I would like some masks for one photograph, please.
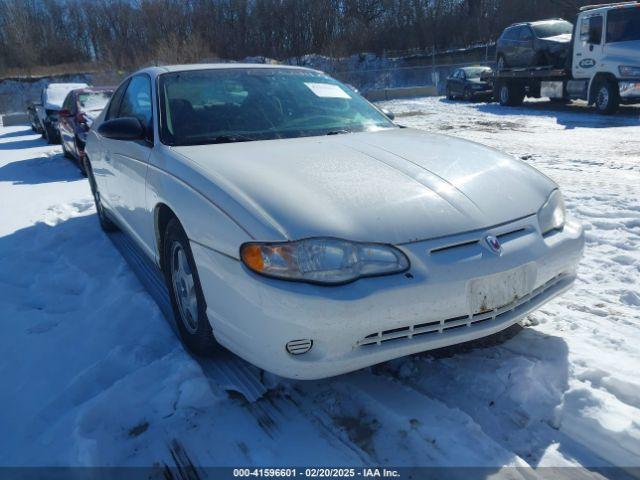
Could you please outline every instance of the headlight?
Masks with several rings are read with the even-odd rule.
[[[621,76],[624,77],[640,77],[640,67],[630,66],[619,66],[619,71]]]
[[[247,267],[258,274],[286,280],[320,284],[333,285],[348,283],[363,277],[379,276],[404,272],[409,268],[410,264],[405,254],[395,247],[388,245],[353,242],[332,238],[311,238],[298,241],[270,243],[244,243],[240,249],[240,255],[243,262]]]
[[[564,227],[566,215],[564,201],[561,192],[557,189],[552,192],[547,200],[538,213],[538,220],[542,234],[544,235],[554,230],[559,230]]]

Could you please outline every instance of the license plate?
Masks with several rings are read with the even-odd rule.
[[[515,269],[489,276],[477,278],[472,280],[468,283],[468,297],[472,314],[484,313],[499,308],[509,305],[529,294],[533,289],[535,283],[536,271],[535,264],[528,264]]]

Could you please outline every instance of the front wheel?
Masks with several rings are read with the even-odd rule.
[[[184,344],[195,354],[205,356],[211,356],[219,349],[219,345],[216,341],[206,313],[207,308],[188,237],[176,218],[170,220],[165,230],[163,245],[163,262],[165,278],[170,297],[177,326]]]
[[[446,95],[447,99],[451,101],[454,100],[454,96],[453,95],[450,87],[447,87],[446,91]]]
[[[464,100],[469,102],[473,100],[473,94],[470,88],[468,87],[467,86],[464,90]]]
[[[501,106],[518,106],[522,104],[525,96],[525,92],[523,87],[511,84],[508,82],[501,82],[497,87],[497,98]]]
[[[52,144],[56,143],[57,136],[54,128],[50,123],[46,123],[44,127],[43,136],[45,140],[46,140],[48,144]]]
[[[595,102],[596,110],[599,114],[606,115],[610,115],[614,113],[618,110],[620,103],[620,97],[617,83],[609,79],[605,79],[598,82],[596,86],[596,95]]]
[[[68,150],[63,139],[61,139],[62,149],[64,157],[71,160],[74,160],[74,158],[72,154]]]

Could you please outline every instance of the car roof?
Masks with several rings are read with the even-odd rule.
[[[146,73],[153,77],[167,73],[203,70],[226,69],[279,69],[302,70],[317,72],[319,71],[309,68],[296,66],[275,64],[241,63],[209,63],[205,64],[189,64],[177,65],[157,66],[149,67],[138,71],[131,75]]]
[[[114,92],[117,87],[113,86],[103,86],[101,87],[88,87],[75,89],[70,92],[71,93],[75,94],[90,93],[113,92]]]
[[[74,89],[82,88],[86,88],[89,86],[85,83],[50,83],[45,89],[45,90],[54,92],[55,91],[69,90]]]
[[[478,65],[477,66],[473,66],[463,67],[460,69],[466,71],[472,69],[486,69],[490,70],[492,68],[488,66]]]
[[[567,23],[571,23],[564,19],[560,18],[553,18],[555,19],[550,19],[540,20],[528,22],[522,22],[513,24],[506,28],[508,29],[516,27],[525,26],[532,26],[544,24],[554,23],[558,23],[562,22]]]

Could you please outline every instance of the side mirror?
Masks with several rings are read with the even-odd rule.
[[[105,121],[98,127],[98,133],[103,137],[115,140],[143,140],[145,137],[145,129],[142,124],[137,118],[131,117],[124,117]]]
[[[381,109],[382,113],[386,116],[391,120],[393,120],[395,119],[395,115],[390,110],[386,109],[382,108],[384,109]]]
[[[58,112],[58,113],[60,117],[69,117],[71,116],[71,112],[67,109],[63,109]]]

